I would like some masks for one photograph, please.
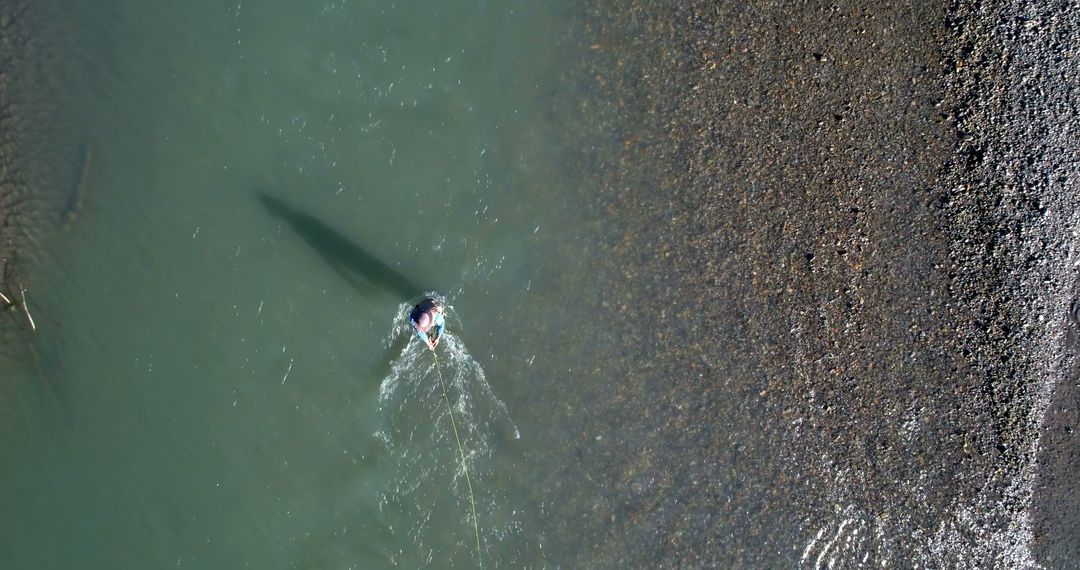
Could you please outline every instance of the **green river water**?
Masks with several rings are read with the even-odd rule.
[[[527,492],[527,452],[544,453],[535,436],[539,414],[523,371],[560,366],[532,359],[520,336],[499,333],[514,324],[510,308],[528,300],[577,223],[565,214],[573,186],[560,160],[560,136],[549,106],[561,86],[569,2],[376,2],[56,0],[68,75],[57,79],[71,114],[60,125],[73,164],[87,161],[82,180],[50,188],[55,194],[82,193],[76,218],[64,230],[38,235],[29,296],[39,330],[32,342],[35,357],[8,363],[0,431],[1,556],[6,568],[289,568],[476,567],[477,559],[468,495],[452,433],[427,353],[406,342],[402,311],[429,290],[446,295],[453,308],[442,364],[475,483],[484,567],[544,567],[552,564],[540,532],[543,510]]]

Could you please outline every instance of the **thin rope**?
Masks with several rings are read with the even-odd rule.
[[[476,539],[476,546],[479,566],[482,567],[481,545],[477,514],[475,502],[475,497],[467,464],[464,449],[459,434],[453,414],[446,387],[441,374],[441,368],[436,354],[433,349],[431,352],[434,360],[442,393],[450,419],[461,460],[461,465],[466,479],[469,492],[470,501]]]

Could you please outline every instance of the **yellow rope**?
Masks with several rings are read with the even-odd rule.
[[[472,515],[476,540],[476,546],[479,566],[482,567],[481,545],[475,501],[475,497],[467,464],[464,450],[454,418],[446,387],[441,374],[441,368],[436,354],[433,349],[431,352],[433,356],[442,393],[450,419],[461,460],[462,469],[466,478],[470,499]]]

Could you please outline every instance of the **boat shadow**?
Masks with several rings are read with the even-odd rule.
[[[280,200],[260,191],[256,191],[257,198],[271,215],[289,224],[296,233],[330,265],[332,269],[359,292],[366,295],[382,291],[406,300],[422,295],[424,291],[409,279],[366,250],[316,218],[292,207]]]

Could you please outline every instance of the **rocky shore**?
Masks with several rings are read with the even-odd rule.
[[[546,529],[574,567],[908,567],[1078,567],[1076,542],[1055,528],[1076,528],[1076,494],[1056,492],[1076,467],[1075,407],[1055,414],[1054,436],[1040,437],[1048,409],[1076,395],[1068,331],[1075,326],[1077,239],[1077,118],[1080,9],[1073,3],[725,3],[693,0],[686,2],[593,2],[579,22],[586,59],[571,77],[585,97],[560,114],[571,140],[603,140],[572,158],[597,241],[587,249],[600,282],[584,287],[583,305],[603,307],[606,331],[635,331],[633,335],[586,334],[579,357],[595,388],[579,403],[565,405],[553,422],[575,460],[539,476],[536,486],[558,496],[551,519],[577,522],[572,533]],[[564,488],[566,479],[590,483]]]

